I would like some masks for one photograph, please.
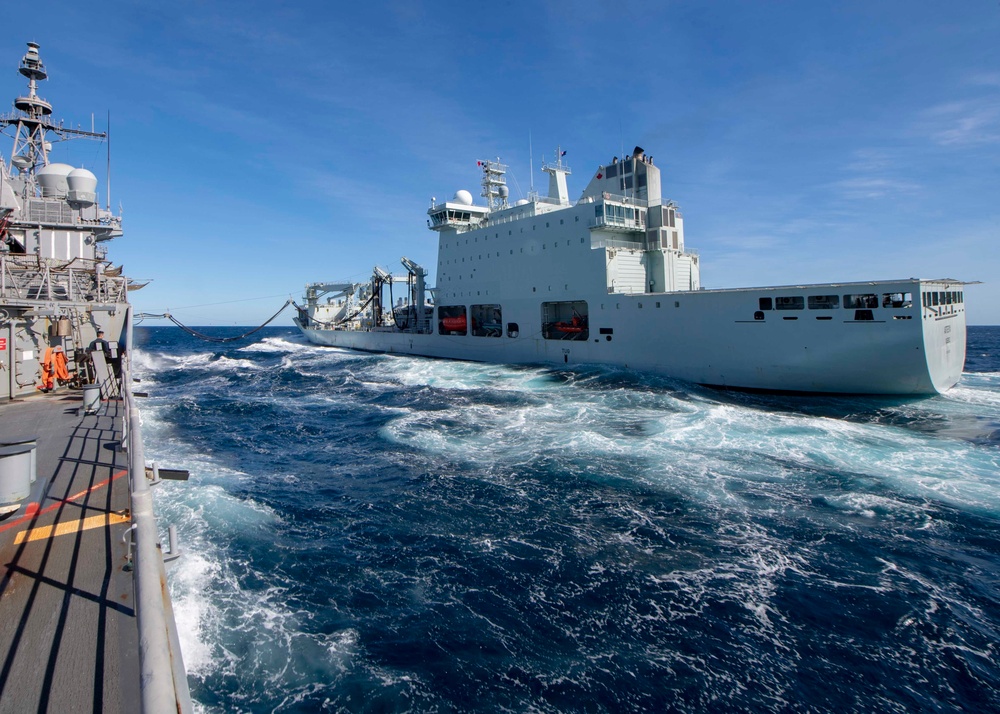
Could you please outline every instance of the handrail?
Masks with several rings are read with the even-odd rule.
[[[140,689],[143,714],[192,714],[192,705],[178,635],[170,604],[151,494],[147,478],[141,432],[141,418],[131,390],[131,330],[127,337],[128,345],[122,365],[122,393],[124,402],[131,488],[131,510],[133,526],[135,607],[139,639]]]
[[[129,278],[102,273],[103,261],[79,258],[67,261],[39,257],[35,255],[0,253],[0,296],[11,299],[53,301],[74,301],[89,293],[93,296],[87,302],[125,302]]]

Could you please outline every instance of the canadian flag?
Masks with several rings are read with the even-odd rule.
[[[599,172],[596,176],[597,179],[601,179],[603,178],[603,174]]]

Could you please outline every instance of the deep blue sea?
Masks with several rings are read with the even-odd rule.
[[[170,567],[170,586],[196,706],[207,712],[663,712],[874,712],[1000,711],[1000,327],[970,328],[966,375],[944,396],[920,399],[790,397],[721,392],[619,369],[512,367],[363,354],[308,345],[293,329],[270,328],[246,342],[219,347],[167,327],[139,328],[135,353],[148,460],[191,471],[191,481],[164,483],[155,491],[161,529],[177,524],[185,555]],[[206,328],[214,335],[233,334],[236,328]]]

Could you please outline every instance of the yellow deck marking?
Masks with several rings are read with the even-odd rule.
[[[129,522],[129,517],[115,513],[109,513],[90,517],[80,520],[65,522],[52,526],[39,527],[20,532],[16,535],[14,543],[17,545],[26,542],[45,539],[56,536],[64,535],[90,529],[108,526],[114,524]]]

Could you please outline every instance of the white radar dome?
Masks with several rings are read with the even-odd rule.
[[[470,192],[466,190],[460,190],[456,192],[453,200],[458,203],[465,205],[473,205],[473,200],[472,196]]]
[[[67,178],[70,173],[75,169],[72,166],[60,163],[53,163],[39,169],[36,173],[36,176],[44,197],[65,197],[69,189]]]
[[[526,199],[520,199],[515,202],[515,206],[521,206],[526,205],[530,202]]]
[[[506,199],[509,195],[509,188],[505,185],[501,185],[499,188],[499,193],[500,197]]]
[[[96,201],[97,178],[92,172],[83,168],[77,168],[70,172],[67,179],[69,189],[67,198],[74,207],[84,207],[93,205]]]
[[[70,191],[92,192],[96,191],[98,181],[96,176],[90,171],[84,168],[76,168],[69,173],[67,177],[68,186]]]

